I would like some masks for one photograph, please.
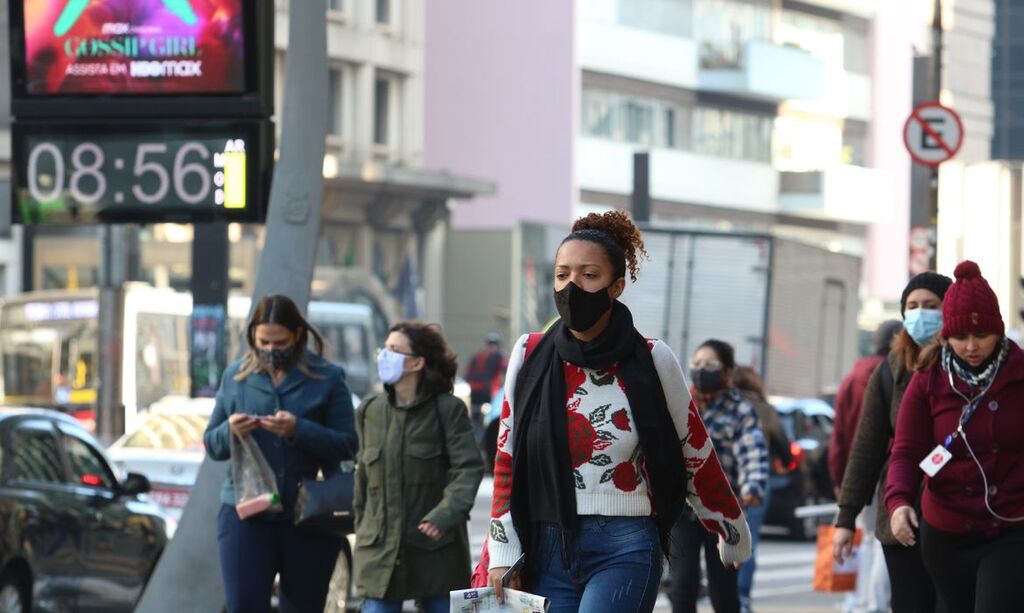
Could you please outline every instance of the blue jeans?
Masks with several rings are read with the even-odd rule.
[[[770,487],[765,490],[761,505],[757,507],[749,507],[744,509],[751,536],[751,557],[740,567],[738,575],[738,585],[741,604],[749,606],[754,573],[756,569],[756,550],[759,542],[760,530],[764,520],[770,499],[771,491]]]
[[[561,528],[552,524],[538,525],[536,583],[530,591],[550,599],[549,613],[625,613],[653,611],[658,593],[662,567],[662,556],[656,524],[651,517],[625,517],[581,516],[576,543],[568,542],[569,552],[564,550]]]
[[[394,601],[371,598],[365,598],[360,609],[361,613],[402,613],[404,603],[401,601]],[[420,599],[423,609],[428,613],[447,613],[450,609],[450,600],[448,595],[428,597]]]
[[[218,515],[218,544],[227,608],[230,613],[270,613],[272,592],[275,574],[280,574],[279,597],[279,612],[284,613],[297,613],[324,610],[330,578],[342,547],[342,539],[312,530],[297,528],[290,519],[256,517],[240,521],[234,506],[222,505]]]

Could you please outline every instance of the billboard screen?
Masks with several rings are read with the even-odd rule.
[[[132,96],[174,95],[230,95],[246,93],[246,33],[251,31],[246,24],[242,0],[70,0],[59,2],[51,0],[24,0],[12,4],[17,6],[11,20],[21,18],[24,46],[20,61],[14,66],[22,94],[29,97],[93,95]]]

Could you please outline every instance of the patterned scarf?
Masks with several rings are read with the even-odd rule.
[[[952,372],[955,376],[975,389],[985,389],[995,378],[1006,359],[1008,351],[1008,339],[1004,336],[996,356],[981,372],[974,373],[966,367],[963,362],[957,359],[948,343],[943,346],[941,359],[942,367],[946,372]]]

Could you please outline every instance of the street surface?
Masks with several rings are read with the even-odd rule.
[[[775,540],[762,540],[758,558],[759,565],[755,578],[753,596],[755,613],[836,613],[843,596],[817,593],[811,589],[815,551],[814,543]],[[492,479],[486,476],[481,484],[476,503],[471,515],[469,530],[471,549],[475,564],[488,529],[492,486]],[[661,593],[655,613],[670,613],[671,608],[666,594]],[[699,611],[711,613],[712,609],[708,600],[703,598]]]

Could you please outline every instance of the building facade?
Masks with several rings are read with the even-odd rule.
[[[515,334],[525,323],[517,314],[526,298],[524,278],[546,273],[526,244],[543,244],[553,252],[549,228],[564,230],[580,213],[630,207],[634,152],[650,153],[651,223],[669,227],[764,232],[864,258],[864,286],[849,288],[852,293],[893,301],[906,281],[905,267],[891,264],[907,260],[910,164],[902,145],[902,122],[911,107],[913,46],[925,24],[919,5],[845,0],[581,0],[573,3],[520,3],[497,11],[468,1],[433,4],[427,14],[426,165],[432,168],[453,168],[493,178],[502,186],[496,194],[455,210],[453,250],[476,251],[481,241],[510,245],[510,251],[477,254],[489,268],[504,266],[512,280],[509,289],[488,295],[484,313],[461,313],[460,321],[472,321],[456,342],[461,352],[475,345],[489,328]],[[905,28],[909,18],[921,28]]]

